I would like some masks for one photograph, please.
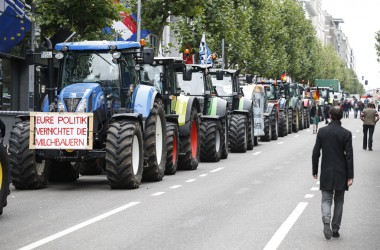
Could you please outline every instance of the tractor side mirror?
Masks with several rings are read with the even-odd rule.
[[[185,67],[183,73],[183,80],[186,81],[191,81],[192,79],[192,71],[191,67]]]
[[[251,75],[246,75],[246,83],[251,84],[253,83],[253,76]]]
[[[219,80],[223,80],[223,71],[217,71],[216,74],[216,79]]]
[[[144,48],[143,51],[143,63],[146,64],[153,64],[154,60],[154,52],[153,48]]]

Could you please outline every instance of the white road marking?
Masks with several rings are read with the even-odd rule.
[[[313,198],[314,196],[314,194],[306,194],[304,198]]]
[[[253,155],[257,155],[263,152],[261,151],[259,151],[252,154]]]
[[[209,174],[203,174],[199,175],[199,177],[204,177],[208,175]]]
[[[313,187],[312,186],[311,191],[315,191],[319,190],[319,187]]]
[[[289,231],[294,224],[302,213],[308,204],[307,202],[300,202],[290,215],[286,220],[280,227],[276,232],[271,239],[267,244],[264,249],[265,250],[273,250],[278,248],[278,247]]]
[[[295,137],[299,137],[299,135],[295,135],[294,137],[297,138]]]
[[[171,189],[175,189],[181,187],[183,185],[175,185],[171,187],[169,188]]]
[[[190,183],[196,181],[196,179],[190,179],[186,181],[186,182]]]
[[[285,142],[282,141],[280,142],[276,143],[278,144],[283,144]]]
[[[62,231],[50,236],[23,247],[18,250],[29,250],[34,249],[47,243],[57,239],[73,232],[90,225],[117,213],[121,212],[126,209],[136,205],[140,203],[141,202],[130,202],[130,203],[105,213],[86,221],[81,223]]]
[[[159,196],[164,194],[166,192],[159,192],[152,194],[152,196]]]
[[[215,169],[209,172],[216,172],[221,170],[225,168],[224,167],[220,167],[220,168]]]

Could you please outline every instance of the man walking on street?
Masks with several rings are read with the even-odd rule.
[[[369,103],[366,109],[361,113],[361,117],[360,118],[363,122],[363,149],[366,150],[367,148],[367,135],[368,137],[368,147],[369,151],[372,151],[373,141],[373,135],[375,127],[376,124],[379,119],[379,115],[375,109],[375,105],[373,103]]]
[[[320,189],[322,193],[321,207],[322,213],[322,219],[324,226],[323,232],[326,239],[331,239],[331,237],[340,237],[339,231],[341,224],[343,209],[345,191],[352,185],[354,176],[352,137],[352,133],[341,126],[341,120],[343,116],[343,110],[338,106],[332,106],[329,112],[331,120],[329,125],[319,129],[312,155],[312,173],[314,178],[318,180],[318,173],[319,159],[322,151],[322,156],[320,180]],[[334,199],[334,213],[331,221],[331,208]]]
[[[325,124],[329,124],[329,114],[330,106],[327,101],[326,103],[325,101],[324,110]]]

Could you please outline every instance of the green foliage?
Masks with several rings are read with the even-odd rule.
[[[114,0],[101,0],[103,1],[95,0],[45,0],[33,0],[33,4],[35,7],[34,19],[38,25],[40,25],[46,36],[50,36],[57,32],[60,29],[66,29],[78,33],[81,39],[98,39],[102,37],[101,28],[112,26],[112,21],[120,19],[119,13],[126,10],[122,5],[114,3]]]
[[[378,57],[377,61],[380,63],[380,31],[378,31],[375,36],[376,42],[375,46],[377,55]]]

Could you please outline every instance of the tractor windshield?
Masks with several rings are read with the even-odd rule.
[[[265,87],[266,93],[268,97],[268,100],[275,100],[279,99],[277,97],[276,87],[272,85],[267,86]]]
[[[290,97],[292,97],[297,96],[296,89],[294,85],[291,85],[289,89]]]
[[[329,96],[328,98],[328,90],[326,89],[319,89],[320,95],[323,99],[328,100]]]
[[[62,87],[75,83],[86,83],[84,82],[94,83],[96,82],[102,84],[107,82],[111,85],[116,86],[120,86],[119,81],[119,65],[112,62],[112,56],[110,53],[84,52],[70,51],[66,56],[63,62],[62,79]]]
[[[211,76],[213,87],[214,85],[219,96],[232,96],[233,92],[232,86],[233,86],[232,79],[231,75],[224,75],[223,79],[222,80],[218,80],[217,77],[217,75],[213,74]]]
[[[183,80],[183,73],[178,71],[177,78],[179,86],[181,89],[181,91],[187,95],[204,95],[204,88],[205,90],[204,83],[204,76],[203,72],[193,72],[192,75],[192,79],[191,81],[187,81]]]
[[[141,83],[154,86],[161,94],[162,92],[162,83],[161,78],[162,80],[164,70],[162,65],[156,65],[154,66],[147,64],[143,66],[141,72],[140,70],[141,79]]]

